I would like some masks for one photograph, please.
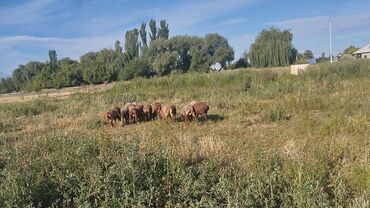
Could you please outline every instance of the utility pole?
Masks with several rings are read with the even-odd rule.
[[[331,26],[331,22],[329,19],[329,43],[330,49],[329,53],[330,59],[330,63],[334,62],[333,61],[332,45],[332,31]]]

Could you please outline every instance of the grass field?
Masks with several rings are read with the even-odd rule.
[[[36,99],[28,102],[4,103],[0,105],[0,207],[43,207],[47,206],[66,207],[264,207],[368,207],[370,195],[370,63],[365,61],[318,65],[298,76],[291,75],[283,69],[266,69],[256,70],[244,69],[211,74],[187,74],[149,79],[138,79],[128,83],[116,83],[114,87],[103,91],[91,93],[76,93],[67,98]],[[210,109],[208,122],[198,121],[192,123],[157,121],[114,127],[106,124],[103,115],[105,111],[117,105],[121,106],[128,102],[152,103],[156,101],[175,104],[178,109],[193,100],[208,102]]]

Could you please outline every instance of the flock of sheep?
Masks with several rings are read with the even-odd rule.
[[[176,120],[176,106],[172,104],[162,106],[160,102],[156,102],[151,105],[144,105],[140,103],[127,103],[123,108],[115,107],[109,111],[104,114],[106,118],[111,125],[117,124],[117,120],[121,121],[123,125],[132,124],[137,122],[154,120],[157,116],[161,119],[171,119],[174,123]],[[193,101],[189,104],[186,104],[181,110],[181,120],[186,122],[198,117],[201,116],[208,120],[207,114],[209,109],[208,103],[203,102],[199,102]]]

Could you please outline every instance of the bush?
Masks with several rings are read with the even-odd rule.
[[[119,75],[119,79],[122,80],[129,80],[138,77],[150,77],[151,73],[151,68],[149,64],[142,60],[138,58],[136,58],[132,60],[120,71]]]

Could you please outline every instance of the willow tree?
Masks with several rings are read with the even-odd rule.
[[[251,65],[257,67],[271,67],[286,66],[294,62],[295,60],[292,43],[293,35],[289,30],[282,31],[276,28],[272,28],[268,30],[263,30],[257,37],[255,41],[250,48],[250,52],[248,53],[248,57],[251,61]]]

